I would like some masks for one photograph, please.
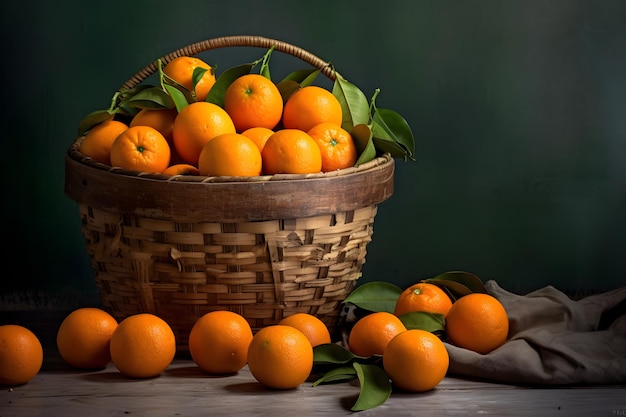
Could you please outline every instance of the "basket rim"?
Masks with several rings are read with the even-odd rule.
[[[65,195],[80,204],[106,211],[183,222],[211,222],[228,223],[301,218],[350,211],[383,202],[393,195],[395,162],[389,153],[360,166],[326,173],[299,175],[279,175],[256,177],[223,177],[169,176],[161,174],[126,171],[88,160],[75,159],[69,152],[66,156],[65,181]]]

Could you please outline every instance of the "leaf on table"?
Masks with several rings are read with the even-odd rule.
[[[392,385],[387,375],[381,367],[376,365],[353,363],[358,378],[360,383],[360,392],[358,397],[351,410],[354,411],[361,411],[374,408],[385,403],[392,393]]]
[[[325,344],[319,345],[313,349],[314,355],[314,364],[346,364],[358,357],[348,350],[338,344],[332,343]]]
[[[362,285],[353,290],[344,301],[344,303],[351,303],[362,309],[374,312],[378,312],[383,311],[393,313],[397,299],[403,290],[399,287],[390,283],[382,281],[374,281]]]
[[[474,274],[463,271],[449,271],[436,276],[436,277],[424,280],[424,281],[438,286],[448,291],[451,296],[456,299],[474,292],[483,293],[488,293],[480,278]]]
[[[419,329],[431,332],[445,331],[445,319],[443,315],[434,313],[430,313],[419,311],[402,314],[399,318],[403,323],[407,329]]]
[[[346,366],[343,366],[331,369],[327,372],[321,377],[314,381],[312,385],[316,386],[320,384],[335,382],[342,382],[349,381],[355,378],[357,374],[355,368],[350,365]]]

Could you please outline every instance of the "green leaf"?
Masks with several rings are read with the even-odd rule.
[[[377,151],[373,142],[371,129],[365,124],[359,124],[354,127],[350,133],[354,140],[356,145],[358,154],[359,156],[355,164],[357,166],[372,160],[376,157]]]
[[[293,80],[282,80],[276,85],[280,93],[284,104],[287,100],[293,93],[301,88],[301,85],[297,82]]]
[[[363,309],[374,312],[384,311],[393,313],[397,299],[403,290],[399,287],[390,283],[382,281],[376,281],[363,284],[355,289],[351,293],[344,301],[344,303],[351,303]]]
[[[123,100],[122,103],[133,107],[143,108],[158,109],[172,108],[176,104],[172,99],[171,95],[162,89],[157,87],[150,87],[139,91],[133,95]]]
[[[470,289],[464,285],[458,282],[450,280],[441,279],[435,280],[429,279],[423,281],[425,282],[434,284],[447,291],[451,297],[453,301],[457,300],[459,298],[472,293]]]
[[[105,121],[113,118],[113,113],[107,110],[99,110],[90,113],[86,116],[79,122],[78,129],[78,135],[79,137],[83,136],[86,132],[95,126]]]
[[[271,80],[271,77],[269,64],[272,53],[274,51],[275,47],[276,46],[271,46],[261,59],[261,64],[259,72],[259,74]]]
[[[189,102],[187,98],[182,91],[175,87],[170,85],[164,85],[165,88],[169,94],[175,105],[178,112],[179,112],[189,104]]]
[[[196,87],[198,83],[199,83],[206,72],[210,70],[200,67],[196,67],[193,72],[192,75],[192,86],[193,96],[195,99],[196,95]]]
[[[452,298],[456,299],[474,292],[483,293],[489,293],[479,277],[474,274],[462,271],[449,271],[423,281],[434,284],[448,291]]]
[[[120,105],[116,108],[115,113],[115,115],[119,115],[124,117],[128,117],[132,119],[141,109],[140,107],[132,106],[130,106],[124,103],[120,103]]]
[[[256,64],[256,62],[254,63],[244,64],[230,68],[225,71],[219,76],[206,97],[206,101],[213,103],[221,107],[224,105],[224,96],[226,91],[232,82],[239,77],[250,73]]]
[[[443,315],[434,313],[429,313],[418,311],[404,314],[399,317],[407,329],[420,329],[430,332],[445,331],[445,319]]]
[[[389,139],[383,139],[372,135],[372,139],[375,149],[380,152],[385,152],[390,153],[392,157],[397,158],[405,158],[409,154],[408,150],[399,143]]]
[[[353,411],[361,411],[374,408],[385,403],[392,393],[392,385],[386,373],[377,365],[353,363],[358,378],[360,383],[360,391],[359,396],[351,409]]]
[[[378,108],[374,107],[373,118],[373,124],[372,129],[374,137],[387,140],[399,143],[405,150],[405,159],[413,159],[414,145],[414,138],[408,122],[398,113],[390,109]]]
[[[332,343],[317,345],[313,350],[314,354],[314,364],[345,364],[359,357],[338,344]]]
[[[354,366],[342,366],[340,367],[334,368],[325,373],[322,377],[313,382],[312,386],[316,386],[320,384],[332,382],[348,381],[354,379],[357,375]]]
[[[310,68],[310,69],[297,70],[287,74],[281,82],[288,81],[293,81],[297,83],[301,87],[307,86],[312,84],[320,73],[321,73],[321,69]]]
[[[481,279],[475,274],[463,271],[449,271],[436,276],[433,280],[439,280],[443,279],[458,282],[463,284],[467,287],[473,292],[488,293],[488,292]]]
[[[341,104],[343,118],[341,127],[350,133],[357,124],[368,124],[370,121],[370,109],[368,101],[363,92],[356,86],[341,77],[338,74],[333,85],[332,92]]]

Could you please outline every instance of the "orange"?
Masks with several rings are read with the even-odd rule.
[[[111,165],[131,170],[160,173],[168,167],[170,162],[171,152],[169,145],[167,141],[162,134],[152,127],[144,126],[134,126],[127,129],[118,136],[111,147]]]
[[[224,109],[212,103],[204,102],[192,103],[182,109],[176,118],[173,130],[173,140],[174,146],[182,160],[187,163],[197,166],[200,153],[205,144],[218,135],[226,133],[235,133],[236,130],[231,118]]]
[[[130,127],[137,126],[148,126],[153,128],[160,132],[169,142],[172,140],[172,133],[175,119],[178,113],[176,109],[152,109],[144,108],[137,113],[132,119],[129,125]]]
[[[58,330],[56,340],[58,350],[63,360],[70,366],[81,369],[90,369],[103,368],[112,361],[109,348],[111,337],[118,325],[116,319],[103,310],[96,308],[78,308],[65,317]]]
[[[110,158],[110,150],[113,143],[118,136],[129,127],[122,122],[110,119],[95,126],[88,131],[80,144],[79,151],[86,156],[90,157],[96,161],[107,165],[111,165]]]
[[[382,355],[387,345],[391,339],[399,333],[407,330],[405,326],[398,317],[388,312],[374,312],[359,319],[354,325],[349,334],[348,340],[349,350],[356,355],[366,357],[374,355]]]
[[[251,373],[258,382],[267,387],[277,389],[287,389],[296,388],[308,378],[312,370],[313,364],[313,349],[307,337],[300,331],[290,326],[276,324],[262,328],[254,335],[248,350],[248,366]]]
[[[122,374],[134,378],[147,378],[157,376],[168,367],[174,358],[176,351],[175,335],[169,325],[162,319],[155,315],[148,313],[140,313],[128,317],[121,321],[111,337],[110,346],[110,352],[113,363]]]
[[[252,140],[256,144],[261,152],[265,144],[270,136],[275,133],[272,129],[261,127],[253,127],[243,131],[242,134],[246,136]]]
[[[196,57],[182,56],[184,57],[178,57],[167,63],[163,69],[164,73],[186,88],[187,90],[192,91],[193,85],[193,75],[194,69],[198,67],[207,69],[198,83],[195,88],[196,101],[204,101],[210,90],[216,80],[212,67],[201,59]]]
[[[7,324],[0,326],[0,385],[20,385],[25,383],[32,379],[40,371],[43,361],[43,348],[37,336],[29,329],[19,325]]]
[[[227,133],[215,137],[208,142],[203,148],[198,159],[198,167],[200,175],[211,176],[257,176],[261,174],[262,168],[262,162],[261,153],[256,145],[252,140],[245,136],[237,133]]]
[[[308,339],[313,347],[323,344],[331,343],[331,337],[328,328],[320,319],[313,315],[306,313],[298,313],[282,318],[278,324],[287,325],[295,328],[301,331]]]
[[[225,93],[224,98],[224,107],[226,111],[231,117],[238,132],[254,127],[264,127],[272,130],[281,120],[283,109],[283,99],[276,85],[268,78],[259,74],[248,74],[238,78],[230,84]]]
[[[480,293],[471,293],[460,298],[455,301],[446,316],[446,331],[449,341],[456,346],[484,354],[488,353],[503,345],[507,341],[509,326],[509,321],[506,311],[501,303],[494,297],[488,294]]]
[[[199,175],[199,169],[191,164],[181,163],[179,164],[170,165],[167,169],[163,171],[163,174],[172,176],[177,175]]]
[[[412,285],[407,288],[401,293],[396,302],[394,314],[398,316],[411,312],[420,311],[424,312],[441,314],[445,316],[448,312],[452,305],[452,301],[443,289],[433,284],[421,282]]]
[[[189,350],[192,358],[199,368],[205,372],[213,374],[225,374],[237,372],[247,363],[248,348],[253,336],[250,325],[243,316],[231,311],[212,311],[199,318],[193,326],[189,335]]]
[[[325,122],[330,122],[338,125],[342,125],[342,110],[341,105],[338,100],[330,91],[318,86],[311,85],[302,88],[293,93],[287,100],[284,106],[282,119],[284,128],[293,128],[307,131],[316,125]]]
[[[262,150],[263,168],[263,172],[267,174],[276,174],[280,173],[291,174],[305,174],[321,172],[322,163],[321,152],[319,147],[313,138],[304,131],[296,129],[283,129],[276,132],[268,138]]]
[[[403,390],[414,392],[419,392],[431,390],[440,383],[446,374],[449,366],[449,356],[445,346],[439,338],[428,331],[413,329],[400,333],[389,342],[383,354],[383,368],[395,386]]]
[[[316,125],[307,132],[317,143],[321,150],[322,162],[322,171],[327,172],[350,167],[356,163],[357,157],[357,150],[356,145],[351,135],[339,125],[329,122],[325,122]]]

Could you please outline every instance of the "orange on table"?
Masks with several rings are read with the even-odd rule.
[[[259,74],[246,74],[233,81],[227,89],[224,96],[224,107],[226,111],[231,117],[238,132],[254,127],[262,127],[273,129],[281,120],[283,109],[283,100],[280,92],[275,84],[268,78]]]
[[[237,133],[225,133],[217,136],[210,140],[203,148],[198,159],[198,168],[200,175],[209,176],[257,176],[261,174],[262,170],[262,162],[261,153],[256,145],[252,140],[245,136]]]
[[[389,341],[399,333],[407,330],[405,326],[398,317],[391,313],[387,312],[373,312],[359,319],[352,328],[349,334],[348,340],[349,350],[356,355],[366,357],[374,355],[382,355]]]
[[[112,362],[120,372],[126,376],[134,378],[147,378],[157,376],[168,367],[174,358],[176,351],[175,335],[167,322],[155,315],[148,313],[139,313],[128,317],[121,321],[111,337],[110,350]]]
[[[155,129],[147,126],[130,127],[120,134],[112,144],[110,153],[112,166],[136,171],[160,173],[168,167],[170,162],[171,153],[169,145],[163,135]]]
[[[132,119],[129,125],[130,127],[139,126],[148,126],[158,130],[171,144],[174,122],[178,112],[176,108],[170,109],[154,109],[144,108],[139,111]]]
[[[177,175],[199,175],[199,172],[198,168],[190,164],[185,163],[181,163],[177,164],[171,165],[161,173],[172,176]]]
[[[305,313],[295,313],[280,320],[278,324],[287,325],[295,328],[301,331],[308,339],[313,347],[323,344],[331,343],[331,337],[327,326],[317,317],[311,314]]]
[[[178,154],[183,161],[192,165],[197,166],[200,153],[205,144],[216,136],[227,133],[237,133],[231,118],[224,109],[212,103],[204,102],[192,103],[181,109],[175,120],[173,131],[173,140],[174,146]]]
[[[211,66],[201,59],[196,57],[183,56],[175,58],[166,64],[163,70],[164,73],[186,88],[187,90],[192,91],[193,85],[193,73],[196,67],[207,69],[198,83],[195,88],[196,100],[201,102],[205,100],[211,88],[216,80],[214,72]]]
[[[118,325],[117,320],[107,312],[98,308],[86,307],[74,310],[64,318],[57,332],[56,342],[59,353],[63,360],[70,366],[81,369],[93,369],[102,368],[111,362],[110,347],[111,337]]]
[[[433,284],[424,282],[420,282],[407,287],[399,296],[395,304],[394,314],[398,316],[411,312],[420,311],[424,312],[441,314],[445,316],[452,306],[452,301],[445,291],[439,287]]]
[[[480,293],[471,293],[460,298],[455,301],[446,316],[446,331],[449,341],[454,345],[483,354],[488,353],[503,345],[508,338],[509,322],[507,312],[501,303],[494,297],[488,294]]]
[[[330,122],[324,122],[314,126],[307,132],[317,143],[321,150],[322,162],[322,171],[327,172],[354,166],[357,159],[357,150],[356,145],[350,133],[337,124]]]
[[[268,138],[261,152],[263,161],[263,172],[266,174],[305,174],[321,172],[322,162],[321,152],[319,147],[314,139],[304,131],[297,129],[280,129]]]
[[[261,152],[265,144],[271,135],[275,133],[274,130],[268,128],[262,127],[252,127],[240,133],[246,136],[251,139],[256,144]]]
[[[110,150],[113,143],[117,137],[129,127],[124,123],[113,119],[109,119],[95,126],[88,131],[80,144],[79,151],[86,156],[90,157],[96,161],[107,165],[111,165],[110,156]]]
[[[282,121],[284,128],[292,128],[307,131],[316,125],[325,122],[330,122],[338,125],[342,125],[342,110],[341,105],[336,97],[329,91],[319,86],[309,85],[294,92],[287,100],[284,105]]]
[[[267,326],[259,330],[253,337],[248,350],[248,367],[253,376],[258,382],[267,387],[277,389],[294,389],[307,380],[313,367],[313,348],[306,336],[300,331],[290,326],[276,324]]]
[[[205,314],[197,320],[190,331],[188,343],[191,356],[193,360],[202,371],[213,374],[225,374],[238,372],[247,362],[248,348],[252,339],[253,335],[250,325],[243,316],[231,311],[214,311]]]
[[[412,392],[421,392],[431,390],[439,384],[446,374],[449,366],[449,357],[446,347],[438,337],[428,331],[417,329],[413,329],[400,333],[389,342],[383,354],[383,368],[395,386],[400,389]]]
[[[29,381],[38,374],[43,363],[43,348],[37,336],[29,329],[20,325],[10,324],[0,325],[0,385],[20,385]]]

